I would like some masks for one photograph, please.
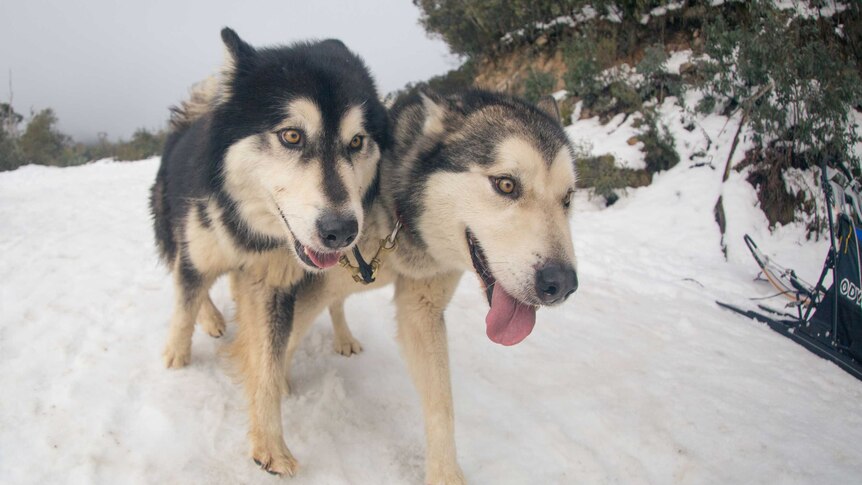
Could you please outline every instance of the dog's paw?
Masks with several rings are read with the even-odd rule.
[[[357,354],[363,351],[360,342],[351,335],[341,335],[336,333],[334,339],[333,347],[336,353],[340,354],[346,357],[350,357],[353,354]]]
[[[431,469],[427,470],[425,483],[428,485],[467,485],[462,471],[456,463],[454,466]]]
[[[286,446],[282,445],[280,450],[273,452],[269,452],[263,449],[256,449],[252,454],[253,461],[263,470],[273,475],[284,476],[294,476],[298,470],[299,465]]]
[[[223,336],[226,330],[226,324],[224,318],[220,312],[201,312],[199,318],[199,322],[206,333],[215,338],[218,338]]]
[[[191,357],[191,353],[190,349],[179,349],[174,346],[168,345],[163,352],[163,357],[166,368],[171,369],[178,369],[188,365]]]

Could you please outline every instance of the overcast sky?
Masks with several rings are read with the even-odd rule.
[[[234,28],[243,39],[256,46],[313,38],[339,38],[365,59],[376,79],[381,94],[446,71],[458,65],[442,41],[428,38],[418,22],[419,12],[410,0],[390,1],[309,0],[305,1],[174,1],[160,0],[128,1],[86,0],[78,1],[0,0],[0,101],[9,101],[8,77],[11,68],[15,110],[27,116],[31,109],[54,108],[60,120],[60,129],[79,140],[93,140],[98,132],[107,132],[111,138],[128,137],[137,127],[158,128],[164,126],[169,106],[184,98],[190,85],[217,70],[223,56],[219,31],[224,25]]]

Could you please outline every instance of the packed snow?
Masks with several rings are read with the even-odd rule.
[[[720,179],[737,122],[716,116],[697,117],[694,131],[672,98],[658,109],[676,139],[682,162],[607,209],[586,191],[577,195],[573,226],[581,287],[563,307],[540,310],[534,333],[520,345],[504,349],[485,337],[485,304],[475,276],[466,274],[447,312],[459,459],[468,481],[479,484],[858,483],[862,470],[858,444],[862,436],[862,383],[763,325],[717,308],[715,299],[750,305],[749,298],[773,295],[740,242],[750,232],[764,251],[811,281],[817,278],[827,242],[806,240],[801,224],[769,230],[744,173],[734,172],[724,185]],[[147,207],[148,189],[156,174],[158,159],[128,163],[102,161],[75,168],[24,167],[0,177],[0,483],[422,483],[424,471],[424,441],[420,405],[395,342],[391,288],[355,296],[347,304],[348,319],[365,352],[347,359],[332,352],[329,317],[323,314],[296,356],[291,395],[282,401],[286,442],[302,465],[297,478],[280,480],[259,470],[248,457],[245,398],[220,352],[223,342],[196,331],[191,366],[177,371],[163,369],[161,355],[172,304],[172,280],[157,259]],[[624,141],[637,133],[628,123],[604,125],[623,133],[607,135],[594,120],[582,120],[567,129],[574,140],[597,153],[617,152],[629,167],[643,163]],[[712,208],[723,192],[728,220],[728,261],[723,258]],[[223,281],[212,292],[217,305],[231,318],[236,310]],[[236,329],[232,323],[224,340],[233,339]],[[743,157],[745,140],[733,159]]]

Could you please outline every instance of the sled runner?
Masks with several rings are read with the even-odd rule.
[[[776,295],[789,299],[788,307],[795,309],[795,314],[786,313],[761,305],[753,310],[722,302],[716,302],[719,306],[766,324],[772,329],[793,340],[819,356],[830,360],[855,377],[862,380],[862,242],[862,229],[856,228],[860,222],[859,187],[846,168],[838,164],[840,171],[828,169],[824,164],[821,168],[821,180],[826,204],[831,245],[818,281],[812,285],[799,278],[793,270],[783,267],[761,252],[753,240],[746,234],[745,242],[766,279],[780,292]],[[835,222],[833,206],[837,207],[838,214]]]
[[[818,296],[814,286],[806,282],[797,276],[794,270],[782,266],[761,252],[750,236],[746,234],[744,240],[757,264],[758,264],[765,279],[779,291],[778,295],[783,296],[789,299],[794,303],[808,304]]]

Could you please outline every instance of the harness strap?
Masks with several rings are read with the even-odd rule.
[[[357,245],[353,247],[353,255],[357,262],[359,272],[361,277],[364,284],[369,284],[375,281],[374,271],[371,265],[366,262],[361,253]]]

